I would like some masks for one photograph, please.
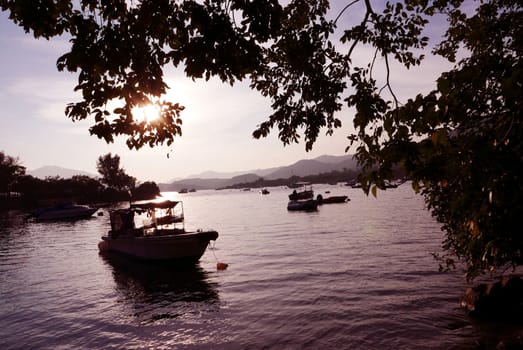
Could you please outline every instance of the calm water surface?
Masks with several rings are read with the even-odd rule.
[[[507,325],[478,323],[470,319],[459,307],[459,297],[467,286],[461,273],[441,274],[430,253],[438,252],[442,235],[438,226],[407,184],[396,189],[380,193],[378,199],[364,197],[360,190],[333,186],[315,186],[316,193],[346,194],[352,199],[349,203],[325,205],[315,213],[286,212],[288,189],[272,188],[270,195],[262,196],[256,191],[204,191],[176,196],[184,200],[187,229],[212,228],[221,233],[212,250],[208,249],[197,266],[182,269],[166,264],[143,264],[116,257],[103,257],[98,254],[97,243],[109,227],[108,214],[81,221],[44,223],[26,222],[22,212],[0,213],[0,349],[303,349],[476,349],[481,344],[494,347],[500,337],[522,330]],[[229,263],[226,271],[216,271],[217,260]]]

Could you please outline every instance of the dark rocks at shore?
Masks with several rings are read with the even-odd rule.
[[[468,288],[461,299],[461,306],[467,309],[471,317],[489,320],[499,320],[509,322],[514,322],[523,324],[523,279],[519,276],[507,276],[496,282],[481,284],[475,287]]]

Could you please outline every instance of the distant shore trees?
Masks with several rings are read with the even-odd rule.
[[[168,88],[164,76],[164,66],[182,67],[187,77],[194,79],[217,77],[227,84],[249,78],[251,87],[270,100],[273,113],[253,131],[254,138],[265,137],[275,128],[283,145],[303,141],[307,150],[312,149],[321,131],[330,134],[342,125],[341,116],[346,110],[355,130],[347,139],[363,169],[360,179],[365,192],[375,194],[391,176],[392,166],[400,164],[444,230],[442,267],[453,267],[456,258],[466,264],[468,278],[523,263],[523,240],[519,220],[523,215],[523,120],[522,116],[523,90],[523,6],[520,0],[465,1],[461,0],[409,0],[389,2],[366,0],[347,1],[335,15],[328,12],[334,1],[290,0],[283,5],[275,0],[247,1],[143,1],[134,2],[47,1],[45,7],[15,0],[0,0],[0,8],[9,12],[9,18],[37,38],[50,38],[65,34],[70,37],[71,48],[57,60],[57,69],[78,72],[78,84],[75,89],[81,92],[82,99],[66,106],[66,115],[73,120],[92,119],[90,133],[111,143],[119,135],[126,137],[129,149],[171,143],[181,132],[183,105],[162,99]],[[421,64],[427,54],[438,55],[455,66],[440,75],[432,91],[400,101],[395,94],[392,67],[398,65],[408,69]],[[149,103],[158,104],[162,116],[151,123],[133,119],[132,108]],[[431,47],[424,29],[433,22],[430,35],[439,42]],[[369,53],[367,61],[361,62],[361,54]],[[120,102],[120,107],[108,110],[114,102]]]
[[[0,153],[0,193],[4,193],[8,197],[9,197],[14,185],[19,178],[25,174],[25,168],[20,163],[19,159],[5,154],[2,150]]]
[[[134,177],[127,175],[124,169],[120,167],[120,157],[115,154],[114,156],[110,153],[99,157],[97,163],[97,169],[101,176],[100,181],[108,187],[114,189],[118,191],[130,191],[135,188],[136,180]]]
[[[108,179],[104,180],[83,175],[76,175],[66,179],[58,177],[49,177],[42,179],[25,174],[25,167],[21,165],[19,159],[0,152],[0,209],[6,209],[18,207],[35,207],[55,203],[71,201],[79,203],[109,203],[129,200],[131,195],[132,200],[149,199],[154,198],[160,194],[159,188],[155,182],[149,181],[136,185],[136,179],[126,174],[119,166],[119,157],[110,155],[99,157],[108,162],[101,161],[105,165],[115,165],[117,177],[106,172]],[[110,185],[106,181],[110,178]]]

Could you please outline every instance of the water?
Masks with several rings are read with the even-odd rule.
[[[98,255],[97,242],[109,226],[107,214],[83,221],[43,223],[25,222],[23,212],[0,213],[0,349],[9,349],[278,349],[476,349],[480,345],[495,348],[500,338],[522,331],[514,326],[474,322],[459,307],[459,298],[467,286],[461,272],[440,273],[431,253],[440,251],[442,232],[407,184],[396,189],[379,194],[379,199],[367,198],[359,190],[333,186],[315,186],[316,193],[346,194],[352,199],[349,203],[325,205],[314,213],[286,212],[287,189],[273,187],[269,195],[262,196],[256,191],[205,191],[180,195],[184,202],[187,229],[214,228],[221,234],[212,251],[208,249],[197,266],[183,269],[167,264],[142,264],[117,257],[109,258]],[[216,271],[217,260],[229,263],[226,271]]]

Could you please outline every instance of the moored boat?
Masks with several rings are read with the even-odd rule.
[[[312,184],[307,182],[299,182],[294,184],[294,186],[296,186],[294,191],[289,195],[289,200],[293,201],[302,200],[306,200],[311,199],[314,197],[314,193],[312,188]]]
[[[289,201],[287,205],[287,210],[292,211],[312,211],[317,210],[318,203],[314,198],[313,200],[314,194],[312,187],[312,184],[307,182],[298,182],[293,185],[294,190],[289,196]]]
[[[92,216],[97,210],[97,208],[93,208],[89,206],[85,205],[81,205],[70,203],[62,203],[54,206],[37,210],[31,213],[31,217],[32,217],[39,221],[67,220],[71,220],[88,218]]]
[[[319,205],[325,204],[344,203],[345,203],[351,200],[345,195],[334,196],[324,197],[320,194],[316,197]]]
[[[312,199],[307,199],[309,200],[293,200],[289,201],[287,206],[287,210],[292,211],[313,211],[317,210],[318,203],[316,200]]]
[[[179,201],[162,200],[164,201],[150,201],[133,204],[127,209],[114,210],[110,215],[111,229],[106,236],[102,236],[102,241],[98,244],[100,252],[116,252],[140,259],[147,260],[175,260],[193,263],[197,262],[204,253],[210,241],[218,239],[218,232],[211,230],[199,230],[190,232],[185,230],[184,222],[183,203]],[[147,214],[148,221],[139,226],[135,223],[143,218],[143,214]]]

